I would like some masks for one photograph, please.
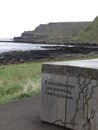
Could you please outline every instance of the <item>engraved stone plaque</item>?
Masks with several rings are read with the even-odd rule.
[[[96,60],[87,60],[75,61],[67,62],[61,63],[63,62],[49,63],[43,64],[42,71],[42,84],[41,103],[41,111],[40,116],[41,120],[54,124],[55,124],[68,128],[78,130],[98,130],[98,66],[98,59],[94,59]]]

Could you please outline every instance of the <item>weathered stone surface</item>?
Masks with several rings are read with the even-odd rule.
[[[96,60],[85,60],[79,61],[63,62],[47,63],[43,64],[42,71],[42,86],[41,105],[41,120],[51,123],[55,124],[69,128],[77,130],[98,130],[98,59],[94,59]]]

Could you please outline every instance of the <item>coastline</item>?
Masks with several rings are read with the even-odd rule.
[[[91,56],[98,56],[98,46],[90,46],[90,47],[86,45],[85,46],[81,45],[83,46],[73,46],[67,47],[69,46],[64,47],[62,46],[50,47],[49,46],[47,50],[38,50],[22,51],[16,51],[4,52],[0,54],[0,64],[5,64],[3,65],[10,64],[19,63],[28,62],[35,61],[33,62],[40,61],[44,62],[51,61],[57,61],[69,59],[81,58],[85,58]]]

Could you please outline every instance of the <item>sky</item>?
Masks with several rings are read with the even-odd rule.
[[[93,21],[96,16],[98,16],[98,0],[0,0],[0,38],[11,38],[19,36],[25,31],[31,31],[35,29],[39,24],[46,24],[50,22],[65,22],[84,21]]]

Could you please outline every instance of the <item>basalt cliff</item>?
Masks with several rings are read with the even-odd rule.
[[[92,22],[60,22],[58,23],[52,23],[46,24],[42,24],[37,27],[36,28],[34,31],[27,31],[23,32],[21,36],[19,37],[14,37],[15,42],[23,42],[38,43],[64,43],[68,41],[74,41],[74,38],[76,38],[81,30],[83,30],[87,28],[91,23]]]
[[[98,16],[93,20],[95,21],[89,22],[62,22],[56,23],[42,24],[37,27],[36,28],[34,31],[27,31],[23,32],[21,36],[20,37],[16,37],[13,39],[17,42],[23,42],[40,43],[66,43],[66,42],[68,43],[69,41],[73,43],[74,42],[78,42],[76,41],[84,43],[86,42],[91,43],[98,43]]]

